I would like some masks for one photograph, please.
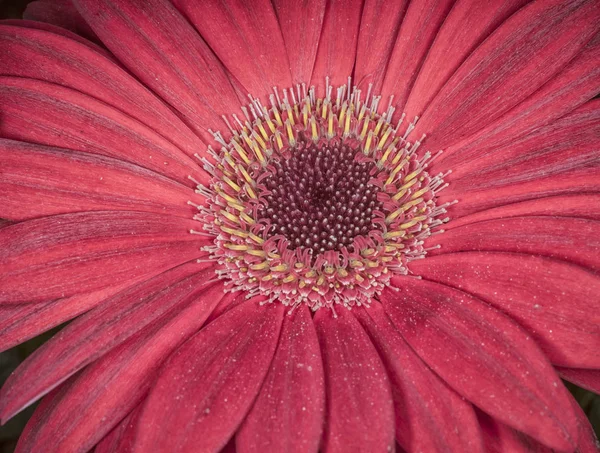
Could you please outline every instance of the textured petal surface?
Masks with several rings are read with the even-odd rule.
[[[563,195],[539,198],[518,203],[509,204],[482,211],[455,219],[443,226],[446,231],[472,223],[490,220],[526,216],[551,216],[570,217],[594,220],[600,220],[600,212],[595,207],[600,205],[600,193],[595,194],[581,194]]]
[[[520,138],[562,117],[588,101],[600,92],[600,34],[597,34],[579,54],[574,58],[555,76],[527,99],[475,134],[460,142],[445,149],[443,154],[436,160],[434,167],[442,170],[463,165],[482,156],[489,155]]]
[[[103,289],[109,282],[114,285],[148,278],[199,256],[203,241],[188,232],[197,222],[155,214],[119,211],[101,212],[65,214],[19,223],[0,229],[0,303],[40,302]]]
[[[207,129],[219,130],[225,127],[220,115],[229,114],[240,105],[222,65],[193,28],[169,1],[161,0],[74,0],[75,4],[82,15],[102,41],[120,61],[147,86],[158,94],[184,117],[188,125],[210,140]]]
[[[396,428],[396,439],[405,451],[413,452],[484,452],[476,416],[472,405],[452,390],[425,365],[406,343],[384,312],[380,304],[374,301],[368,309],[357,309],[353,311],[373,341],[385,365],[391,383],[395,408]]]
[[[458,0],[453,6],[444,21],[431,47],[428,51],[426,58],[410,92],[404,111],[409,118],[422,114],[425,108],[443,85],[472,51],[477,46],[503,21],[529,0],[498,0],[492,1],[470,0]]]
[[[105,356],[95,362],[78,375],[70,388],[41,419],[22,445],[24,451],[54,451],[61,452],[88,451],[139,403],[151,386],[162,363],[176,347],[199,329],[214,306],[223,294],[221,284],[205,291],[195,291],[195,295],[182,301],[162,319],[152,323]]]
[[[218,452],[228,441],[247,413],[263,382],[275,351],[284,313],[284,305],[259,306],[255,301],[251,300],[223,315],[184,344],[165,365],[144,406],[138,425],[138,435],[135,446],[135,452],[161,451],[178,452]]]
[[[527,329],[554,364],[576,367],[600,367],[600,356],[597,351],[600,340],[600,302],[597,295],[600,291],[600,279],[595,275],[576,266],[546,258],[508,253],[465,252],[431,257],[410,266],[413,271],[424,278],[459,288],[492,304],[509,315]]]
[[[600,394],[600,369],[582,369],[558,367],[557,370],[562,378],[579,386],[587,389],[595,393]]]
[[[0,124],[0,134],[6,138],[77,150],[112,157],[133,163],[164,175],[181,183],[190,185],[189,175],[200,181],[207,181],[208,177],[196,162],[178,148],[148,127],[136,120],[96,99],[74,90],[54,84],[31,79],[12,77],[0,77],[0,110],[3,120]]]
[[[533,2],[520,10],[500,26],[482,45],[477,48],[448,81],[431,103],[417,125],[415,133],[418,138],[423,133],[429,134],[428,145],[433,149],[442,149],[476,132],[525,99],[562,69],[591,39],[597,33],[597,25],[600,18],[600,4],[593,0],[568,1],[555,0],[542,2]]]
[[[486,452],[491,453],[503,453],[507,452],[516,453],[531,453],[532,450],[529,447],[522,439],[518,432],[504,424],[499,422],[483,412],[478,410],[478,417],[485,444]]]
[[[278,18],[288,57],[293,84],[304,83],[310,81],[316,58],[326,6],[326,0],[306,0],[302,1],[290,0],[272,0]]]
[[[87,23],[83,19],[70,0],[37,0],[28,4],[23,14],[24,19],[34,20],[49,23],[72,31],[89,39],[96,40],[98,39]]]
[[[399,34],[389,60],[382,88],[383,99],[394,96],[393,104],[397,107],[397,113],[402,112],[405,103],[426,55],[440,27],[455,0],[414,0],[411,1],[401,26]]]
[[[511,203],[566,193],[581,193],[598,192],[599,188],[597,175],[600,170],[600,159],[597,150],[600,145],[600,100],[594,100],[583,105],[575,111],[555,122],[539,129],[523,138],[504,144],[502,148],[466,161],[455,169],[448,179],[450,186],[441,193],[440,202],[457,198],[460,202],[450,208],[449,213],[453,218]]]
[[[322,351],[325,372],[327,400],[326,421],[322,450],[325,453],[346,452],[350,451],[357,452],[393,451],[394,443],[394,412],[390,384],[384,367],[370,339],[352,313],[341,307],[336,319],[329,310],[318,310],[314,319]]]
[[[435,283],[404,277],[396,277],[391,281],[400,291],[385,290],[381,296],[384,308],[405,339],[423,360],[456,391],[498,420],[524,432],[552,448],[568,450],[573,448],[577,430],[575,419],[566,391],[552,367],[535,342],[520,329],[515,323],[495,309],[466,293]]]
[[[325,401],[325,393],[323,375],[323,366],[317,337],[309,309],[305,306],[299,306],[293,314],[285,316],[279,343],[268,374],[252,409],[249,413],[236,437],[237,452],[258,452],[317,453],[321,439]]]
[[[6,420],[62,382],[85,366],[123,342],[147,325],[166,315],[173,308],[197,298],[205,291],[206,282],[215,274],[213,268],[202,270],[201,266],[194,262],[179,267],[114,296],[72,322],[39,348],[20,365],[7,380],[0,394],[0,419]]]
[[[292,83],[290,68],[282,35],[271,0],[203,0],[201,9],[195,0],[173,0],[176,6],[195,27],[223,64],[250,94],[264,98],[271,93],[274,86],[285,88],[291,87]]]
[[[395,44],[402,20],[407,8],[408,0],[365,0],[361,18],[354,72],[354,84],[364,91],[368,89],[369,84],[373,84],[372,91],[376,94],[380,93],[390,56]]]
[[[7,305],[0,305],[0,351],[4,351],[76,317],[94,307],[131,284],[127,283],[119,286],[108,286],[92,293],[80,294],[47,302],[38,303]]]
[[[0,25],[0,58],[3,62],[0,74],[38,79],[72,88],[106,103],[143,123],[190,155],[204,149],[204,144],[163,102],[140,83],[110,57],[88,44],[47,31],[15,26]],[[34,59],[37,64],[30,64]]]
[[[347,83],[347,77],[351,75],[354,66],[363,0],[330,0],[327,4],[315,63],[310,84],[318,88],[318,95],[325,95],[325,78],[329,76],[331,85],[340,86]]]
[[[141,411],[142,403],[141,403],[133,410],[110,431],[96,446],[93,453],[130,453],[133,449],[133,440],[130,434],[134,431],[137,418]]]
[[[191,189],[152,171],[123,161],[91,154],[0,139],[0,152],[2,156],[2,166],[0,170],[0,216],[17,221],[32,218],[83,211],[120,210],[140,211],[191,218],[196,209],[186,202],[192,200],[198,202],[202,199],[193,193]]]
[[[577,264],[595,270],[600,269],[600,257],[597,252],[600,248],[600,221],[563,217],[539,216],[528,216],[497,219],[467,224],[461,227],[451,229],[443,234],[433,237],[425,243],[429,246],[433,244],[439,244],[442,248],[432,250],[430,254],[434,255],[466,251],[494,251],[524,253],[551,257]]]

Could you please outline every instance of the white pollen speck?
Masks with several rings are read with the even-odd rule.
[[[207,414],[211,413],[210,412],[210,408],[207,408],[203,411]]]

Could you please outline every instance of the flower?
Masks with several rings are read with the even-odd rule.
[[[15,370],[0,393],[0,418],[4,421],[42,397],[19,442],[18,451],[246,452],[523,451],[596,451],[594,436],[587,421],[558,376],[596,391],[600,390],[599,199],[600,87],[600,4],[593,0],[524,1],[428,0],[403,1],[351,0],[311,1],[77,0],[33,3],[30,17],[61,24],[80,34],[44,22],[6,21],[0,24],[0,172],[0,246],[0,346],[3,350],[62,323],[71,322]]]

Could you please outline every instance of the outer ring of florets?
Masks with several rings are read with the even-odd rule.
[[[204,168],[214,177],[209,188],[197,183],[196,191],[207,198],[207,205],[198,207],[199,212],[194,218],[203,223],[203,231],[195,233],[214,237],[214,244],[205,248],[211,259],[220,262],[219,277],[226,279],[231,290],[244,290],[249,296],[264,295],[269,302],[279,301],[291,307],[304,303],[315,309],[342,304],[346,306],[366,305],[387,286],[393,274],[408,275],[407,262],[425,257],[424,240],[448,219],[443,217],[449,204],[436,206],[436,194],[445,187],[443,174],[432,176],[425,170],[434,157],[428,151],[419,157],[417,151],[424,137],[412,143],[406,140],[415,124],[409,124],[403,135],[399,133],[404,117],[394,126],[391,122],[394,111],[391,106],[384,114],[377,113],[380,97],[368,95],[363,103],[359,89],[350,90],[350,84],[337,88],[336,98],[332,97],[333,88],[327,84],[326,95],[318,99],[312,86],[307,92],[304,85],[270,96],[271,108],[266,108],[255,98],[244,112],[246,119],[243,123],[234,114],[235,128],[227,121],[232,137],[227,142],[219,132],[214,137],[222,147],[218,152],[209,146],[208,152],[213,159],[201,158]],[[372,164],[370,183],[379,191],[377,198],[382,208],[373,212],[373,227],[367,234],[354,237],[350,246],[317,254],[304,247],[293,247],[288,238],[275,232],[272,223],[259,214],[269,207],[266,198],[269,193],[263,181],[274,173],[273,162],[286,158],[312,145],[317,147],[344,146],[357,150],[355,159]]]

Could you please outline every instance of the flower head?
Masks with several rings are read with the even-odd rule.
[[[595,451],[595,439],[587,421],[560,381],[560,376],[596,391],[600,388],[600,310],[598,184],[600,113],[600,3],[592,0],[431,1],[321,0],[311,1],[57,0],[33,2],[24,21],[0,22],[0,218],[7,219],[0,228],[0,346],[3,350],[62,323],[71,321],[15,371],[0,392],[0,418],[4,421],[42,397],[19,443],[19,452],[170,452],[527,451],[549,448],[559,451]]]

